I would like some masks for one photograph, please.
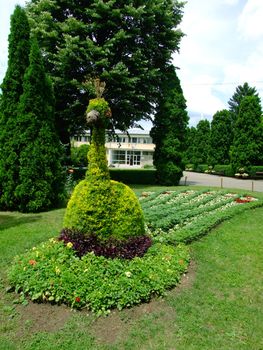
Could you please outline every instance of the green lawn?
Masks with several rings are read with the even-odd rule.
[[[120,312],[114,311],[106,318],[98,318],[86,312],[71,312],[64,307],[36,305],[20,306],[13,303],[15,296],[5,291],[7,286],[6,272],[14,256],[58,234],[62,224],[64,209],[38,214],[0,213],[0,247],[1,251],[0,262],[1,283],[0,296],[0,349],[99,349],[171,349],[247,349],[258,350],[263,349],[263,258],[263,207],[246,211],[221,224],[200,240],[191,244],[192,263],[189,272],[184,278],[180,287],[168,292],[163,300],[155,300],[151,303]],[[137,186],[134,191],[159,190],[159,188]],[[262,194],[256,193],[257,197],[263,198]]]

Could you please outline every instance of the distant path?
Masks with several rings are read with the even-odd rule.
[[[263,192],[263,180],[252,180],[250,179],[244,180],[233,178],[214,175],[210,175],[208,174],[185,171],[183,177],[180,182],[181,186],[185,184],[185,178],[186,176],[186,185],[192,185],[192,186],[196,185],[212,187],[221,187],[221,180],[222,182],[223,188],[232,188],[243,189],[247,190],[252,191],[252,183],[253,181],[254,191]]]

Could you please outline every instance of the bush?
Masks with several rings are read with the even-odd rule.
[[[185,170],[188,171],[195,171],[195,165],[190,163],[187,163],[185,166]]]
[[[105,181],[91,182],[86,179],[80,182],[75,188],[71,197],[68,203],[64,219],[64,228],[72,228],[87,234],[94,232],[101,241],[111,238],[119,240],[125,240],[131,237],[137,237],[145,234],[143,213],[138,200],[133,191],[127,186],[121,183],[114,181]]]
[[[231,166],[232,165],[215,165],[214,168],[215,174],[222,175],[230,177],[234,176],[234,172]]]
[[[175,162],[168,161],[161,166],[159,165],[159,170],[157,170],[156,175],[157,183],[161,185],[171,186],[175,186],[178,185],[180,180],[183,175],[181,168],[177,167],[178,166],[173,163]]]
[[[198,164],[197,166],[196,164],[195,170],[196,172],[200,172],[203,173],[207,170],[209,169],[209,168],[207,164]]]
[[[263,166],[251,166],[250,169],[249,173],[250,177],[256,178],[254,177],[256,177],[256,173],[259,172],[263,172]]]
[[[112,180],[118,181],[122,182],[126,184],[140,184],[151,185],[155,184],[155,178],[156,170],[154,169],[110,169],[110,176]]]

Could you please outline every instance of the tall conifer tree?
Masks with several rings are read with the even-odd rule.
[[[263,165],[263,141],[262,137],[263,133],[262,122],[262,110],[260,100],[258,96],[254,95],[244,97],[241,102],[238,117],[235,124],[233,145],[232,145],[230,153],[231,159],[231,164],[234,171],[239,172],[239,168],[244,168],[247,172],[252,165]]]
[[[186,130],[188,121],[188,117],[186,109],[186,102],[184,98],[182,89],[174,67],[170,66],[163,78],[163,83],[161,87],[161,97],[154,120],[151,135],[155,144],[154,158],[154,164],[157,170],[157,183],[167,185],[177,185],[181,177],[184,165],[182,161],[183,153],[185,149],[185,144]]]
[[[30,39],[30,31],[26,13],[20,6],[17,5],[11,18],[11,28],[9,38],[8,67],[5,77],[1,86],[2,92],[0,103],[0,191],[0,209],[16,209],[17,202],[14,193],[18,178],[19,152],[18,136],[20,131],[17,122],[17,110],[20,97],[23,91],[23,81],[24,75],[29,63]]]
[[[23,88],[23,94],[20,99],[18,121],[20,131],[19,140],[20,153],[19,158],[19,171],[18,184],[15,191],[15,195],[18,201],[18,210],[25,212],[35,212],[45,210],[50,208],[56,206],[63,192],[63,181],[62,168],[60,162],[62,151],[60,147],[58,136],[55,130],[54,109],[54,95],[51,82],[45,71],[37,41],[36,39],[32,41],[30,56],[30,64],[25,74]]]
[[[252,95],[258,96],[256,89],[254,87],[250,87],[246,81],[244,84],[237,87],[235,92],[228,102],[229,108],[229,110],[231,114],[232,123],[233,127],[238,116],[242,99],[247,96],[254,96]]]
[[[194,144],[193,149],[193,162],[195,165],[202,164],[207,164],[210,152],[210,122],[207,120],[200,120],[197,125],[196,128],[195,137],[193,141]]]
[[[231,116],[229,110],[223,110],[217,112],[213,117],[211,124],[210,147],[210,153],[208,163],[211,165],[222,164],[229,164],[230,157],[229,152],[233,137],[231,120]]]

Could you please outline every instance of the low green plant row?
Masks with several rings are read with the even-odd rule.
[[[182,201],[178,200],[179,201],[173,200],[171,204],[170,200],[165,207],[163,204],[154,206],[148,210],[145,214],[146,220],[152,223],[152,224],[164,219],[165,218],[177,216],[179,221],[180,216],[189,216],[190,211],[191,216],[196,215],[196,210],[200,210],[201,207],[203,212],[207,207],[214,204],[219,205],[223,202],[230,200],[224,197],[223,193],[218,192],[214,192],[209,194],[204,193],[200,193],[195,196],[193,194],[189,195],[189,199],[186,195]]]
[[[170,205],[174,206],[175,205],[179,206],[180,205],[184,203],[188,203],[190,199],[192,199],[207,191],[208,190],[194,191],[190,191],[181,190],[177,191],[162,191],[154,193],[152,193],[147,197],[142,199],[141,202],[142,206],[145,211],[149,208],[156,206],[154,205],[158,205],[158,208],[165,208]]]
[[[150,228],[156,229],[161,228],[159,229],[167,230],[179,224],[183,224],[187,219],[193,218],[199,215],[205,215],[209,212],[213,211],[218,208],[222,207],[222,205],[232,202],[234,200],[231,198],[225,198],[225,201],[217,201],[212,205],[206,205],[197,203],[189,207],[190,208],[186,207],[181,210],[171,210],[166,214],[168,215],[161,218],[162,213],[160,213],[158,218],[157,215],[149,216],[152,220],[147,221],[148,217],[146,215],[146,220]]]
[[[190,257],[187,247],[183,244],[176,247],[155,243],[142,258],[137,257],[131,260],[119,259],[108,259],[102,256],[95,256],[93,252],[79,258],[75,255],[71,244],[66,245],[54,239],[52,239],[36,247],[25,254],[16,258],[9,274],[9,279],[16,292],[20,294],[20,301],[28,296],[35,301],[55,303],[59,304],[64,303],[74,308],[86,308],[97,314],[107,314],[112,307],[120,309],[147,301],[154,295],[163,295],[167,289],[174,287],[179,281],[181,276],[187,269]]]
[[[174,212],[171,210],[164,212],[163,218],[161,218],[163,213],[160,209],[162,205],[161,203],[160,208],[157,203],[152,207],[147,209],[145,213],[147,225],[148,234],[150,234],[155,242],[162,242],[166,244],[171,244],[175,245],[182,242],[189,243],[208,233],[211,229],[223,221],[245,210],[258,207],[263,205],[263,200],[253,200],[250,202],[245,198],[243,201],[241,195],[231,194],[221,191],[222,192],[217,192],[213,199],[204,204],[204,202],[196,200],[201,194],[194,198],[195,203],[188,207],[183,205],[184,208],[179,209],[175,204],[174,208]],[[204,192],[202,196],[206,196]]]

